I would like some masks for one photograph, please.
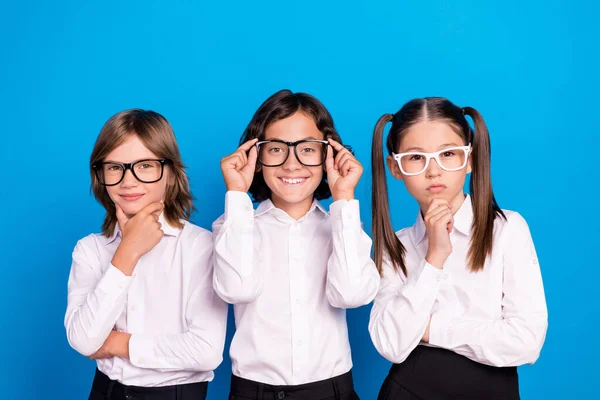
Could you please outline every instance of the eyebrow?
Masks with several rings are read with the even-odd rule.
[[[447,143],[443,144],[438,147],[438,150],[449,147],[458,147],[463,146],[452,142],[451,143]],[[411,147],[407,149],[403,152],[409,152],[413,151],[426,152],[423,148],[417,147]]]

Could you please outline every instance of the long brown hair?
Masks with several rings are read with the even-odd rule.
[[[117,222],[115,206],[104,186],[99,183],[92,166],[106,157],[112,151],[119,146],[131,135],[137,136],[148,149],[159,157],[170,159],[173,163],[164,167],[171,168],[164,201],[164,215],[167,222],[172,226],[182,229],[183,225],[179,219],[189,220],[193,209],[193,199],[188,180],[174,133],[168,121],[161,115],[153,111],[137,109],[129,109],[116,114],[107,121],[102,128],[96,141],[90,158],[91,190],[97,200],[105,208],[106,212],[102,228],[102,234],[108,238],[113,234]]]
[[[424,121],[437,121],[447,123],[463,140],[465,144],[469,143],[472,147],[472,171],[470,179],[470,189],[474,218],[471,228],[472,234],[468,255],[468,264],[471,271],[475,272],[483,269],[486,257],[492,253],[494,219],[499,216],[506,218],[496,201],[492,190],[491,179],[491,149],[488,129],[480,113],[471,107],[458,107],[445,98],[435,97],[412,99],[395,114],[385,114],[378,120],[374,130],[372,146],[372,229],[374,240],[374,256],[376,265],[381,275],[384,252],[388,254],[394,269],[400,269],[406,276],[407,272],[404,258],[405,248],[395,234],[391,224],[385,167],[385,156],[383,148],[383,131],[388,122],[393,122],[386,140],[387,155],[398,152],[403,135],[415,124]],[[465,116],[470,116],[474,124],[474,131],[469,124]]]

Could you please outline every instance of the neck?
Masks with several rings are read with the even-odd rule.
[[[292,219],[298,220],[306,215],[312,206],[313,200],[312,196],[299,202],[297,203],[291,203],[284,200],[273,195],[271,199],[275,207],[276,207],[286,212]]]

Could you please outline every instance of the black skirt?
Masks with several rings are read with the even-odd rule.
[[[330,379],[298,385],[271,385],[249,380],[232,375],[229,400],[339,400],[360,400],[354,389],[352,374],[350,371],[342,375]]]
[[[467,400],[516,400],[520,398],[517,371],[517,367],[494,367],[478,363],[448,350],[424,346],[418,346],[403,363],[393,365],[380,390],[378,400],[450,400],[454,399]]]

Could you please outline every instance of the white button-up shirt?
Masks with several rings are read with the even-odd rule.
[[[227,304],[218,297],[212,287],[212,234],[186,221],[182,229],[171,227],[161,215],[160,220],[164,234],[160,242],[140,259],[132,276],[128,277],[110,263],[121,240],[121,233],[118,227],[110,238],[96,234],[89,235],[78,242],[73,253],[73,260],[68,285],[68,303],[65,321],[68,341],[73,348],[84,355],[88,356],[99,350],[112,329],[132,334],[129,345],[130,360],[114,357],[97,360],[98,369],[112,379],[127,385],[150,387],[191,383],[213,380],[213,371],[222,361],[226,328]]]
[[[420,213],[414,226],[399,231],[397,235],[405,247],[408,278],[393,270],[388,257],[384,260],[381,287],[371,312],[369,330],[375,347],[387,359],[395,363],[403,362],[420,342],[431,316],[431,323],[428,345],[448,349],[477,362],[494,366],[516,366],[534,362],[538,357],[545,339],[548,317],[541,274],[536,253],[527,223],[517,212],[502,210],[508,219],[496,218],[494,228],[493,251],[480,272],[470,272],[467,263],[473,213],[470,195],[466,199],[454,217],[454,228],[450,235],[453,250],[440,271],[425,261],[428,245],[425,226]]]
[[[315,200],[305,216],[297,221],[267,199],[254,211],[250,198],[246,193],[230,191],[226,195],[225,215],[212,224],[215,240],[215,262],[214,285],[217,292],[225,301],[234,304],[236,331],[230,349],[233,374],[240,377],[273,385],[294,385],[326,379],[346,373],[352,368],[352,362],[346,320],[346,309],[368,304],[376,295],[379,285],[379,277],[370,255],[371,239],[362,231],[358,200],[340,200],[331,205],[331,216]]]

